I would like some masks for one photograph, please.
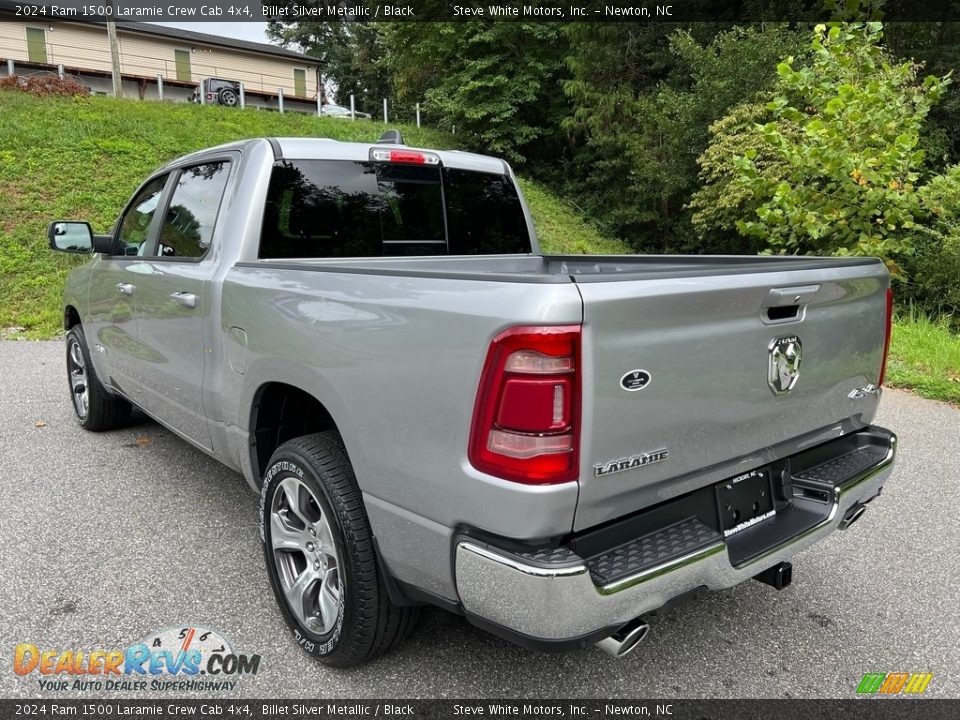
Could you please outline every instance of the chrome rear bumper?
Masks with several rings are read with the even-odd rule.
[[[820,522],[737,566],[730,562],[726,543],[722,540],[602,587],[594,583],[586,562],[570,552],[558,563],[527,562],[489,543],[466,537],[461,538],[456,547],[456,584],[461,603],[467,614],[526,638],[560,642],[588,636],[602,629],[618,626],[661,607],[676,597],[700,588],[715,590],[734,586],[789,558],[835,531],[851,510],[876,497],[891,472],[895,456],[896,437],[890,432],[886,455],[877,463],[834,487],[828,511]]]

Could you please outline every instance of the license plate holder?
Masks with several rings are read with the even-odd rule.
[[[765,468],[746,473],[717,484],[715,488],[720,526],[725,536],[730,536],[774,515],[774,507],[769,469]]]

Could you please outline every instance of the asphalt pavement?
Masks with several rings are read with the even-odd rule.
[[[364,667],[348,671],[327,669],[299,651],[281,618],[265,575],[257,527],[257,498],[242,479],[148,419],[116,432],[89,434],[76,425],[66,388],[62,342],[0,342],[0,698],[146,696],[144,692],[41,691],[36,672],[23,678],[12,671],[15,646],[30,642],[43,649],[124,648],[164,628],[198,626],[221,631],[239,652],[262,655],[258,674],[244,677],[220,697],[319,698],[433,698],[853,697],[864,672],[932,672],[927,696],[960,697],[960,410],[887,389],[877,422],[900,434],[899,463],[882,496],[850,531],[836,534],[794,558],[794,585],[780,592],[754,581],[699,598],[652,622],[648,639],[629,657],[617,661],[594,649],[559,655],[535,654],[504,642],[441,610],[425,610],[415,635],[398,650]]]

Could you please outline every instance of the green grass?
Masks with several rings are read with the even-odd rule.
[[[886,384],[893,387],[910,388],[923,397],[960,404],[960,336],[950,330],[950,318],[946,317],[936,321],[930,319],[924,314],[911,310],[909,314],[896,320],[893,329],[887,372]]]
[[[620,241],[603,237],[594,226],[581,217],[575,209],[539,184],[520,178],[520,185],[525,198],[531,209],[540,242],[544,252],[555,254],[633,254],[633,250]]]
[[[262,136],[300,136],[327,137],[345,141],[372,141],[383,131],[383,124],[360,120],[354,122],[292,113],[282,114],[186,104],[146,102],[99,97],[68,99],[35,97],[21,92],[0,90],[0,337],[47,338],[61,332],[60,306],[63,282],[69,269],[84,259],[49,251],[44,234],[47,222],[54,219],[87,219],[98,233],[107,231],[134,190],[147,174],[170,159],[195,150],[238,139]],[[604,239],[597,229],[578,216],[577,212],[537,183],[523,179],[522,186],[531,208],[544,251],[559,253],[630,252],[623,244]],[[456,149],[455,138],[436,131],[400,125],[407,144],[442,149]]]

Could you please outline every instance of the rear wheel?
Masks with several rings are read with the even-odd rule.
[[[124,426],[129,421],[132,408],[126,400],[109,394],[99,381],[93,368],[82,327],[76,324],[66,335],[66,360],[68,383],[76,417],[80,425],[89,431],[98,431],[109,430]]]
[[[219,96],[219,101],[221,105],[228,106],[236,106],[238,101],[237,94],[234,90],[228,88],[220,89]]]
[[[320,433],[291,440],[277,449],[268,464],[261,495],[261,532],[269,578],[282,613],[298,644],[319,661],[342,668],[368,661],[402,641],[413,629],[419,609],[397,607],[390,602],[374,549],[374,542],[351,465],[339,437],[334,433]]]

